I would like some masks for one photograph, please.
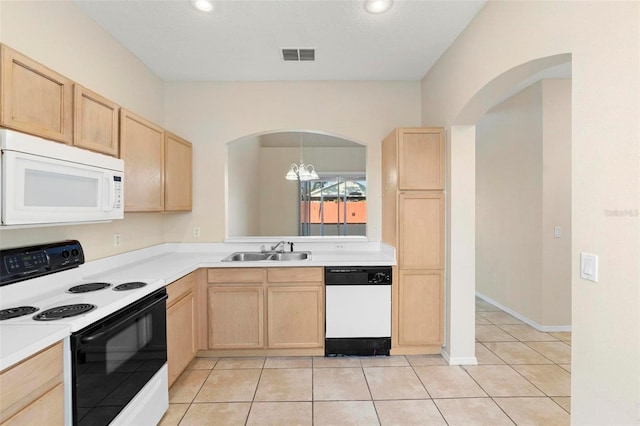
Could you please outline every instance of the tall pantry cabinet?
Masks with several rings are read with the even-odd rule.
[[[444,128],[400,128],[393,131],[382,143],[382,240],[396,248],[397,265],[394,269],[392,292],[392,354],[419,354],[440,353],[444,335],[444,216],[445,212],[444,183]]]

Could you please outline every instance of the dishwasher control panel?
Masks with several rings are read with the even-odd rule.
[[[325,285],[391,285],[392,279],[392,268],[389,266],[375,267],[377,266],[356,266],[354,267],[325,267]]]

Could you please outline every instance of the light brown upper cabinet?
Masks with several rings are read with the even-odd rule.
[[[165,211],[190,211],[192,208],[192,144],[185,140],[169,132],[165,132],[165,202],[164,207]]]
[[[420,128],[418,129],[398,129],[396,135],[398,147],[398,186],[400,190],[444,190],[444,131],[440,128]]]
[[[119,106],[113,102],[88,89],[78,84],[74,84],[74,133],[73,144],[78,147],[117,157],[119,153],[118,134],[118,116]]]
[[[1,64],[1,82],[0,86],[2,103],[0,110],[0,125],[34,135],[68,144],[72,144],[73,130],[73,81],[2,44],[0,48]]]
[[[120,156],[125,162],[125,212],[152,212],[164,210],[164,130],[160,127],[141,117],[123,108],[120,111]]]

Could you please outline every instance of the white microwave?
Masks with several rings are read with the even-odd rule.
[[[47,224],[80,223],[120,219],[124,218],[124,161],[119,159],[10,130],[0,128],[0,148],[1,152],[0,173],[0,196],[1,224],[8,227],[13,226]]]

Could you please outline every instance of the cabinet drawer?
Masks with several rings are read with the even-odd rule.
[[[262,283],[264,280],[264,275],[265,273],[263,268],[221,268],[219,269],[209,269],[207,273],[209,283]]]
[[[64,425],[64,388],[63,384],[59,384],[51,390],[12,417],[2,424],[4,426],[20,426],[43,425]]]
[[[289,282],[293,283],[306,282],[316,282],[320,284],[323,282],[323,268],[319,267],[314,267],[310,268],[306,267],[297,268],[294,267],[290,268],[267,268],[267,281],[271,283],[284,283]]]
[[[4,422],[37,399],[62,382],[63,360],[63,350],[62,343],[58,343],[18,364],[6,370],[0,374],[0,390],[2,394],[0,401],[0,423]]]
[[[167,307],[171,306],[180,299],[187,293],[193,291],[194,287],[195,277],[193,273],[192,273],[166,286],[167,293],[168,297],[167,302]]]

